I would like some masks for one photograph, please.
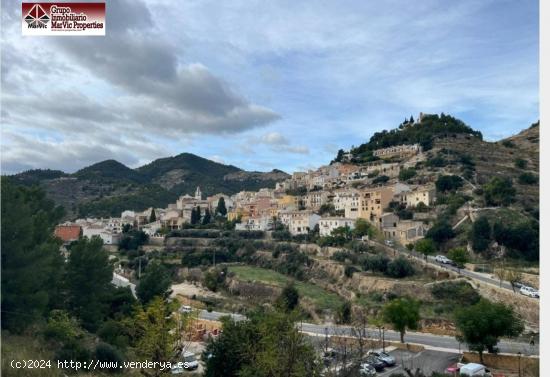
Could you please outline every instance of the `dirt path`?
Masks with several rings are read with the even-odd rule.
[[[198,297],[209,297],[222,298],[223,296],[218,293],[210,291],[211,290],[206,289],[199,285],[195,285],[187,282],[182,282],[184,283],[175,284],[171,286],[172,291],[171,297],[175,297],[179,295],[185,297],[190,298],[194,295]]]

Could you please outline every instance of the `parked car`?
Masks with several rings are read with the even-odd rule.
[[[394,245],[394,244],[393,240],[385,240],[384,244],[390,247],[393,247]]]
[[[463,365],[460,369],[460,376],[477,377],[492,377],[492,375],[489,369],[487,369],[484,365],[475,363],[469,363],[465,365]]]
[[[524,287],[525,285],[523,283],[519,282],[513,282],[513,286],[516,288],[520,289]]]
[[[387,353],[382,351],[372,351],[368,354],[374,356],[381,360],[387,366],[392,366],[396,364],[396,361],[394,357]]]
[[[538,290],[535,289],[531,287],[525,286],[523,286],[522,288],[521,286],[520,293],[523,295],[534,298],[540,298]]]
[[[183,364],[183,368],[188,371],[197,369],[199,365],[198,361],[194,353],[186,351],[185,351],[182,358]]]
[[[377,372],[381,371],[385,368],[386,364],[381,360],[375,356],[371,355],[365,359],[364,363],[368,364],[373,367],[374,367]]]
[[[362,376],[372,377],[376,376],[376,370],[374,367],[367,363],[361,363],[359,367],[359,375]]]
[[[329,348],[324,351],[323,352],[321,359],[322,359],[324,364],[328,366],[329,365],[336,360],[338,356],[338,351],[337,353],[335,349]]]
[[[192,307],[187,305],[183,305],[179,308],[179,312],[183,314],[191,313],[192,311]]]
[[[176,364],[172,366],[171,370],[171,374],[182,374],[186,371],[185,370],[180,364],[179,366],[177,362]]]
[[[450,259],[443,255],[438,255],[435,257],[435,261],[439,263],[446,264],[451,264],[453,263]]]

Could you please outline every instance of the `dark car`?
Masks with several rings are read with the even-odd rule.
[[[373,367],[374,367],[377,372],[381,371],[385,368],[386,364],[381,360],[375,356],[371,356],[373,355],[369,356],[363,361]]]

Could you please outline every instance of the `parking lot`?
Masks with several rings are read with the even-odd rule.
[[[426,375],[431,375],[432,372],[436,372],[443,373],[449,366],[458,362],[459,358],[459,353],[433,350],[424,350],[419,352],[415,352],[398,349],[394,347],[386,347],[386,351],[395,358],[396,364],[390,367],[387,366],[376,374],[378,376],[387,377],[395,373],[402,373],[405,375],[404,369],[408,369],[412,371],[419,369]],[[328,370],[333,373],[338,371],[341,366],[340,363],[330,365]],[[323,349],[323,341],[316,339],[316,344],[318,349]]]
[[[396,365],[392,367],[386,367],[384,371],[376,374],[379,376],[388,376],[394,373],[404,372],[404,368],[415,371],[418,368],[427,375],[431,374],[433,372],[444,372],[447,367],[452,364],[457,362],[459,358],[459,354],[457,353],[444,352],[440,351],[426,350],[416,353],[411,352],[404,350],[399,350],[397,349],[390,352],[389,353],[396,358]]]

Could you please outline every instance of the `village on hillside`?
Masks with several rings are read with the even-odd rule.
[[[151,237],[163,237],[167,231],[181,229],[186,224],[200,223],[214,214],[222,201],[228,221],[235,221],[235,230],[250,230],[269,231],[274,229],[277,221],[286,226],[292,235],[306,234],[318,227],[320,236],[329,236],[336,228],[347,227],[353,230],[356,219],[365,219],[382,232],[385,237],[403,244],[413,243],[424,236],[430,225],[427,210],[436,200],[436,191],[433,181],[422,185],[409,185],[398,180],[400,171],[414,165],[423,159],[422,148],[417,144],[380,149],[374,152],[383,159],[378,162],[362,166],[339,162],[307,172],[296,172],[287,180],[277,183],[275,188],[263,188],[256,192],[242,191],[231,196],[220,193],[205,198],[198,186],[193,196],[186,194],[166,208],[150,208],[140,212],[129,209],[121,213],[120,218],[87,218],[63,223],[56,228],[56,235],[67,242],[75,240],[81,235],[86,237],[99,236],[106,245],[118,245],[124,224],[129,224],[141,230]],[[391,204],[397,204],[414,212],[412,219],[403,220],[387,208]],[[402,159],[403,163],[386,161],[385,158]]]

